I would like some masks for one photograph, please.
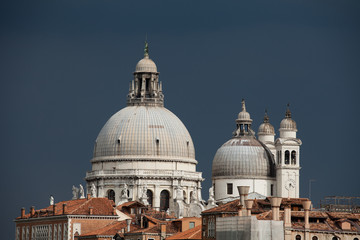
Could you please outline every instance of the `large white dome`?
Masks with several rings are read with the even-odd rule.
[[[100,132],[96,140],[94,151],[94,156],[93,161],[110,160],[126,160],[130,159],[149,160],[154,159],[159,160],[172,161],[176,160],[196,163],[194,146],[190,135],[186,128],[179,118],[170,111],[164,107],[144,106],[128,106],[116,113],[109,119]]]

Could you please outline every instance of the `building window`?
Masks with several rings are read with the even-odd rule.
[[[53,235],[54,235],[53,239],[56,240],[57,240],[57,224],[54,224],[54,228]]]
[[[233,194],[233,184],[231,183],[227,183],[227,194]]]
[[[208,237],[215,237],[215,222],[214,218],[209,218],[208,221]]]
[[[63,224],[58,224],[58,240],[61,240],[62,238],[62,227],[61,229],[62,225]]]
[[[24,240],[25,238],[25,228],[23,225],[22,230],[22,238],[20,239]]]
[[[206,218],[201,219],[203,220],[203,225],[207,224],[206,223]]]
[[[295,240],[301,240],[301,236],[300,235],[296,235]]]
[[[33,235],[32,239],[41,240],[46,240],[51,239],[50,232],[51,234],[50,228],[53,226],[51,225],[39,225],[34,227],[33,230],[34,231],[32,235]]]
[[[152,207],[153,205],[153,192],[150,190],[148,188],[146,193],[147,195],[147,200],[150,206]]]
[[[331,239],[333,240],[337,240],[339,239],[335,236]]]
[[[113,200],[115,203],[115,194],[114,190],[110,189],[109,191],[108,189],[108,198],[109,200]]]
[[[296,165],[296,151],[292,151],[291,154],[291,163],[292,165]]]
[[[270,193],[272,197],[274,194],[274,186],[272,183],[270,187]]]
[[[285,164],[289,164],[290,163],[289,159],[290,161],[290,153],[287,149],[285,152]]]
[[[16,240],[20,240],[20,227],[17,227],[16,230]]]
[[[68,232],[67,223],[64,223],[63,238],[63,240],[67,240],[68,238],[67,239],[68,235]]]
[[[191,229],[195,227],[195,222],[189,222],[189,229]]]
[[[160,210],[162,211],[166,211],[169,207],[169,203],[170,195],[168,191],[167,190],[163,190],[162,192],[161,190],[160,197]]]
[[[318,237],[317,236],[313,236],[312,239],[313,240],[318,240]]]
[[[29,226],[27,226],[26,229],[26,240],[29,240],[29,235],[30,237],[29,232]],[[51,228],[50,229],[51,231]],[[50,235],[51,235],[51,234],[50,233]]]
[[[186,192],[187,191],[183,190],[183,197],[185,203],[187,199],[187,197]]]

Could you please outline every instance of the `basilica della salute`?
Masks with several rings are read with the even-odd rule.
[[[36,210],[33,205],[28,213],[22,207],[20,216],[15,219],[15,240],[174,240],[195,239],[199,240],[232,239],[261,240],[307,240],[338,239],[359,240],[360,234],[360,207],[347,208],[342,205],[325,205],[324,209],[314,210],[310,199],[299,197],[300,147],[302,143],[297,137],[297,127],[288,104],[284,117],[280,123],[279,133],[277,137],[267,112],[257,132],[252,128],[252,119],[243,98],[240,109],[234,109],[234,115],[240,110],[235,120],[233,136],[217,150],[212,162],[212,186],[204,191],[209,191],[209,199],[202,199],[202,173],[198,172],[194,146],[190,133],[180,119],[173,113],[164,107],[164,95],[156,64],[150,59],[148,44],[145,42],[144,57],[136,64],[133,79],[130,83],[127,98],[127,106],[114,114],[105,124],[95,139],[91,170],[85,173],[86,186],[72,187],[72,200],[55,202],[54,196],[50,196],[50,206]]]
[[[201,191],[202,173],[196,170],[197,161],[195,157],[194,145],[191,136],[185,126],[177,116],[164,107],[164,95],[156,64],[150,59],[147,42],[144,51],[144,57],[136,65],[133,79],[130,83],[127,99],[127,106],[116,113],[110,118],[101,130],[95,142],[91,171],[87,172],[86,177],[88,192],[91,187],[96,188],[98,197],[106,197],[118,204],[131,200],[145,201],[155,209],[175,211],[175,200],[179,198],[189,205],[192,200],[202,203]],[[291,117],[290,108],[286,110],[285,118],[280,123],[280,136],[275,140],[275,131],[266,114],[257,134],[259,139],[251,127],[252,120],[243,100],[241,110],[236,121],[236,128],[232,138],[219,148],[212,163],[212,190],[215,201],[227,201],[237,196],[237,186],[250,186],[250,191],[258,197],[276,196],[287,197],[299,197],[299,172],[300,168],[299,153],[301,142],[296,136],[297,129],[295,121]]]

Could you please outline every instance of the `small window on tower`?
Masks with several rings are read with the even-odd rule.
[[[270,187],[271,195],[272,197],[274,194],[274,185],[272,183]]]
[[[227,194],[233,194],[233,184],[231,183],[227,183]]]
[[[290,153],[287,149],[285,152],[285,164],[289,164],[290,162]]]
[[[296,151],[292,151],[291,154],[291,164],[296,165]]]

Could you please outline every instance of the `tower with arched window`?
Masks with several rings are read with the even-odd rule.
[[[286,197],[299,198],[299,189],[300,153],[301,140],[296,137],[297,128],[296,123],[291,116],[291,112],[288,105],[285,116],[285,118],[281,121],[279,130],[280,134],[279,138],[277,138],[275,142],[276,154],[276,167],[277,191],[277,195],[281,197]]]

